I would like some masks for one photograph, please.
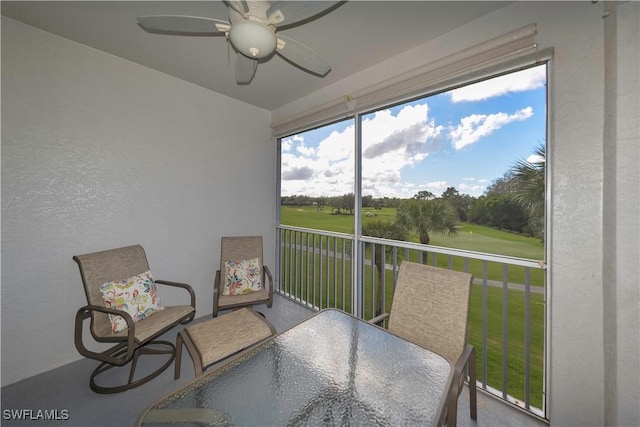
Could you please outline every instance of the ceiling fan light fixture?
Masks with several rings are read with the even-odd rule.
[[[250,20],[244,20],[233,24],[229,32],[229,39],[234,47],[242,54],[248,57],[257,59],[265,57],[271,54],[276,49],[276,37],[274,32],[268,26],[261,22]]]
[[[159,15],[138,17],[138,25],[145,31],[152,33],[183,36],[225,36],[227,45],[231,45],[236,53],[236,84],[249,84],[254,77],[258,64],[266,61],[276,54],[299,68],[323,78],[331,69],[329,64],[310,48],[295,40],[279,34],[279,29],[286,29],[295,24],[300,25],[315,19],[344,1],[280,1],[270,0],[252,1],[224,1],[228,8],[228,21],[200,16],[174,15]]]

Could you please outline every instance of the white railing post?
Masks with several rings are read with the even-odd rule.
[[[354,169],[354,195],[355,203],[354,234],[354,239],[352,244],[353,250],[352,275],[352,304],[351,302],[352,314],[362,319],[364,315],[363,305],[364,301],[364,277],[363,273],[364,267],[364,247],[362,247],[360,241],[362,230],[362,196],[361,191],[362,185],[362,135],[361,116],[356,113],[354,123],[355,130],[354,135],[354,158],[355,162]]]

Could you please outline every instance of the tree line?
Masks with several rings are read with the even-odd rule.
[[[533,152],[540,161],[532,162],[525,160],[519,160],[502,176],[493,181],[482,195],[478,197],[462,194],[454,187],[449,187],[439,196],[425,190],[418,191],[411,199],[366,196],[362,196],[362,209],[396,208],[396,215],[392,223],[384,224],[379,221],[369,221],[363,225],[363,234],[391,238],[393,233],[400,237],[405,231],[414,231],[419,235],[421,243],[429,244],[430,233],[441,233],[453,237],[456,233],[458,222],[466,222],[537,237],[543,239],[544,223],[545,166],[546,155],[544,146],[540,145]],[[314,205],[320,210],[329,209],[332,214],[354,214],[355,198],[353,192],[339,196],[331,197],[316,197],[300,195],[282,197],[281,205]],[[393,237],[396,241],[405,239]]]

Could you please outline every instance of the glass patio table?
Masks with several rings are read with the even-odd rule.
[[[171,422],[180,425],[292,426],[299,425],[396,425],[443,425],[447,395],[451,387],[452,366],[446,358],[409,342],[381,328],[338,310],[326,309],[223,365],[206,373],[147,408],[137,421],[138,426],[166,425]]]

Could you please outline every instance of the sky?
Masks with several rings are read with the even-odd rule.
[[[439,196],[449,187],[455,187],[459,193],[477,197],[483,194],[492,181],[501,177],[519,160],[537,161],[533,155],[535,148],[546,143],[546,65],[541,65],[370,113],[362,116],[362,196],[410,198],[423,189]],[[354,118],[343,121],[282,139],[281,164],[281,196],[299,195],[332,197],[354,192]]]

